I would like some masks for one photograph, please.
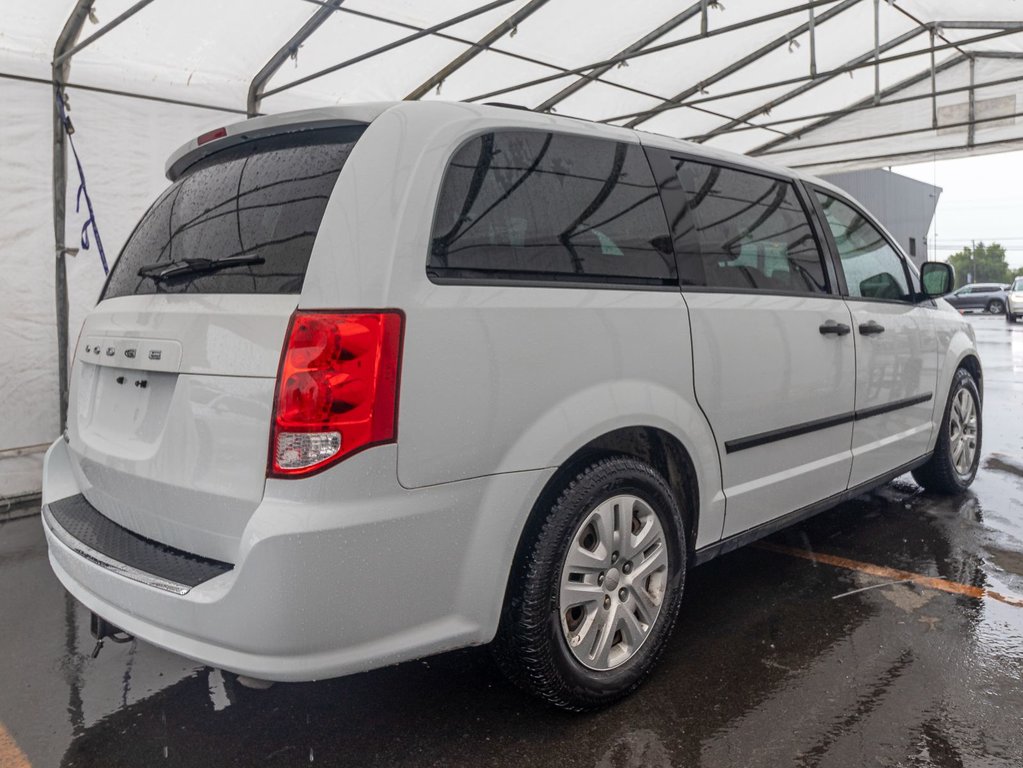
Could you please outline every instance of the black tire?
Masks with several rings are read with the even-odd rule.
[[[992,299],[994,300],[989,301],[986,308],[986,311],[991,314],[999,314],[1005,311],[1005,307],[1004,303],[996,299]]]
[[[1018,321],[1016,315],[1007,311],[1005,315],[1006,322],[1009,324],[1014,324]]]
[[[980,459],[982,443],[982,418],[981,401],[975,380],[965,369],[959,368],[953,378],[943,416],[937,441],[933,455],[927,463],[912,472],[915,481],[928,491],[948,495],[956,495],[965,491],[970,485],[975,477]],[[956,470],[953,460],[953,450],[950,426],[952,415],[953,403],[957,395],[964,389],[971,395],[976,413],[976,446],[973,461],[966,473],[962,474]]]
[[[595,461],[564,486],[551,506],[539,508],[521,546],[518,561],[513,569],[498,633],[491,650],[504,674],[519,687],[562,709],[581,711],[607,705],[633,692],[655,665],[674,626],[680,606],[686,569],[686,548],[682,510],[665,480],[651,466],[630,457],[616,456]],[[667,553],[667,573],[660,610],[643,641],[628,659],[612,669],[598,671],[584,666],[568,647],[559,610],[559,588],[564,560],[582,525],[599,504],[621,494],[632,494],[651,508],[662,526]]]

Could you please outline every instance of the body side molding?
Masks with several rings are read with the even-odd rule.
[[[806,422],[791,426],[731,440],[725,442],[726,453],[732,453],[843,424],[868,418],[929,401],[933,396],[931,392],[864,409]]]

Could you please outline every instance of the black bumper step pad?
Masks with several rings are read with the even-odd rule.
[[[185,552],[153,541],[128,530],[105,517],[85,499],[84,495],[79,494],[49,503],[47,507],[55,520],[71,536],[87,547],[125,565],[154,576],[188,587],[193,587],[231,570],[231,564]]]

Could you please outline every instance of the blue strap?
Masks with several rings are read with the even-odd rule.
[[[76,200],[76,213],[80,212],[82,198],[84,197],[89,215],[82,227],[80,241],[82,250],[90,250],[89,230],[91,229],[97,246],[104,274],[109,274],[109,268],[102,242],[90,196],[87,189],[84,171],[72,138],[72,132],[70,128],[70,122],[66,114],[62,90],[56,89],[55,94],[62,124],[74,157],[80,180]]]

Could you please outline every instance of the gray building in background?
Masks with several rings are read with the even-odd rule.
[[[843,189],[866,207],[888,230],[897,240],[904,251],[918,267],[928,259],[927,236],[942,189],[886,170],[873,169],[839,173],[823,176],[826,180]]]

